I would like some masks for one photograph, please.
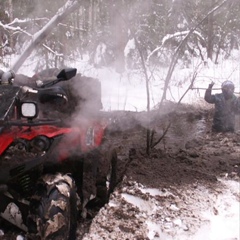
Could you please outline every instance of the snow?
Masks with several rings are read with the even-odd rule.
[[[190,239],[199,240],[215,240],[240,239],[240,221],[239,217],[240,211],[240,205],[239,200],[237,200],[234,194],[239,194],[240,187],[239,183],[234,181],[228,180],[219,179],[220,182],[225,185],[226,189],[224,193],[216,195],[208,192],[210,194],[210,198],[215,198],[213,209],[217,209],[217,213],[212,211],[212,209],[208,209],[202,213],[202,218],[204,223],[198,231],[192,236],[188,237],[184,232],[177,236],[174,236],[174,238],[165,234],[165,239],[184,240]],[[144,201],[135,199],[135,202],[129,201],[133,204],[139,207],[141,212],[148,211],[152,214],[156,213],[158,207],[149,205],[149,201],[144,204]],[[160,226],[152,221],[147,221],[148,229],[149,233],[148,235],[149,239],[155,239],[153,233],[158,232],[160,236],[163,233],[159,232]],[[181,227],[183,223],[181,219],[178,218],[173,221],[173,224],[178,227]],[[152,196],[156,196],[157,189],[146,189],[142,192],[148,193],[153,192]],[[174,205],[171,205],[170,209],[174,211],[179,211],[179,208],[174,207]],[[165,219],[170,222],[170,219]],[[150,206],[151,212],[149,209]],[[161,192],[158,193],[162,194]]]
[[[83,240],[92,239],[121,239],[116,237],[117,228],[122,224],[113,212],[121,211],[124,216],[124,223],[129,226],[127,221],[132,221],[131,232],[128,236],[124,236],[124,239],[135,239],[138,229],[141,233],[142,239],[157,240],[240,240],[239,218],[240,208],[239,199],[235,196],[239,196],[239,184],[232,180],[218,179],[222,183],[222,187],[226,189],[225,193],[217,194],[218,189],[215,191],[209,191],[203,186],[199,185],[196,189],[195,194],[186,189],[181,191],[185,191],[190,194],[186,197],[186,203],[178,206],[174,204],[169,205],[163,201],[159,201],[157,196],[165,197],[170,194],[173,196],[172,201],[177,201],[178,197],[171,192],[168,188],[164,194],[158,189],[148,189],[134,181],[130,187],[128,182],[127,187],[122,186],[119,190],[115,192],[109,204],[111,211],[106,206],[98,215],[94,220],[89,233],[84,236]],[[111,231],[105,230],[105,223],[106,219],[114,225]],[[183,214],[185,206],[189,206],[188,207]],[[130,214],[132,210],[135,214]],[[135,222],[137,226],[134,227]]]
[[[213,208],[217,209],[217,213],[214,214],[210,209],[207,211],[202,213],[203,215],[203,219],[208,222],[202,226],[196,234],[196,236],[194,239],[199,240],[197,239],[216,240],[239,239],[240,235],[240,229],[239,231],[240,222],[239,220],[240,206],[239,202],[232,194],[228,189],[229,182],[222,181],[226,186],[226,191],[223,193],[218,195],[215,201]],[[239,190],[239,186],[235,190]],[[235,194],[239,194],[239,192],[235,192]]]
[[[126,57],[130,54],[131,50],[132,50],[136,49],[135,42],[134,38],[133,38],[131,39],[130,39],[126,45],[125,49],[124,50],[124,56]]]
[[[180,32],[177,32],[173,34],[167,34],[162,40],[162,44],[163,46],[166,42],[167,41],[170,39],[175,38],[177,39],[178,38],[182,39],[189,34],[189,31],[184,31]],[[199,38],[204,39],[204,38],[201,34],[201,33],[195,30],[194,32],[193,30],[193,34],[197,35]]]
[[[156,207],[154,203],[149,201],[149,200],[147,201],[135,196],[127,194],[122,194],[123,199],[129,203],[140,209],[141,212],[146,212],[146,214],[150,216],[151,215],[156,211]]]

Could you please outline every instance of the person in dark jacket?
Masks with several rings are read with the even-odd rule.
[[[205,101],[211,104],[215,104],[215,109],[212,128],[212,131],[217,132],[234,132],[235,128],[235,114],[240,114],[240,98],[237,98],[234,94],[234,89],[235,87],[232,81],[225,81],[222,83],[221,90],[222,88],[222,93],[212,95],[212,88],[214,84],[213,82],[211,83],[205,93],[204,97]]]

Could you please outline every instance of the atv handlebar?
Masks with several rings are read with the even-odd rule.
[[[48,82],[40,84],[42,85],[38,87],[40,88],[43,88],[52,86],[59,82],[64,81],[70,80],[72,78],[76,75],[77,71],[77,69],[75,68],[65,68],[61,70],[57,76],[56,79],[48,81]],[[0,84],[5,85],[11,85],[13,82],[15,77],[15,73],[11,70],[5,72],[1,70],[0,70]]]
[[[40,87],[34,88],[26,86],[14,86],[13,82],[15,75],[12,71],[4,72],[0,70],[0,89],[4,94],[0,94],[1,100],[5,103],[0,110],[0,120],[4,120],[0,124],[2,126],[7,126],[11,125],[20,126],[24,126],[24,124],[28,126],[32,126],[50,124],[55,124],[59,121],[47,119],[39,120],[33,123],[32,119],[37,117],[37,114],[28,116],[28,111],[32,114],[33,108],[26,108],[29,104],[29,100],[25,101],[26,94],[31,93],[36,94],[39,102],[42,103],[58,103],[62,105],[68,102],[67,95],[62,87],[60,86],[49,87],[59,82],[69,80],[76,75],[77,69],[75,68],[66,68],[61,71],[53,81],[44,84]],[[22,118],[28,118],[27,124],[25,121],[17,121]],[[27,114],[27,115],[23,115],[23,109]],[[36,105],[35,109],[36,113],[38,112],[36,109],[38,109]],[[22,107],[24,103],[24,109]]]
[[[38,93],[38,90],[32,88],[27,86],[23,86],[22,88],[21,86],[22,92],[23,93]]]
[[[45,83],[44,83],[40,80],[39,79],[37,83],[38,87],[34,88],[26,86],[22,86],[21,89],[23,94],[31,93],[38,94],[39,99],[41,103],[49,102],[54,99],[59,98],[57,99],[62,98],[66,101],[68,100],[66,95],[62,88],[60,87],[51,87],[59,82],[64,81],[70,80],[72,78],[76,75],[77,69],[75,68],[66,68],[62,70],[61,70],[59,74],[57,75],[56,79],[54,79]],[[10,70],[10,72],[6,72],[6,77],[3,79],[11,79],[13,75],[12,75]],[[5,73],[2,74],[2,80],[3,78]]]

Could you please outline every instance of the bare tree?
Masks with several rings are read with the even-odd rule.
[[[150,98],[149,81],[149,77],[147,71],[146,64],[144,59],[143,54],[139,45],[139,43],[135,35],[134,34],[135,43],[136,41],[136,46],[138,50],[141,60],[142,65],[145,78],[146,87],[147,99],[147,112],[150,112]],[[147,129],[147,133],[146,148],[146,153],[149,154],[150,152],[150,140],[151,130],[149,129]]]
[[[208,12],[204,18],[197,24],[191,29],[189,31],[179,45],[176,50],[174,54],[168,70],[167,76],[166,76],[164,85],[164,89],[160,104],[161,107],[161,105],[166,98],[166,93],[171,80],[172,75],[176,65],[180,53],[182,49],[186,44],[188,40],[188,39],[197,28],[211,15],[220,8],[226,3],[229,1],[227,0],[225,0]]]
[[[13,20],[13,7],[12,0],[10,0],[8,1],[9,7],[9,16],[11,23]],[[12,36],[10,36],[10,46],[11,50],[13,47],[13,43]]]
[[[207,20],[207,24],[208,28],[207,35],[207,58],[211,59],[212,61],[213,53],[214,37],[213,26],[215,25],[213,24],[214,20],[213,12],[212,12],[208,15]],[[212,5],[216,4],[215,3],[215,0],[212,0]]]

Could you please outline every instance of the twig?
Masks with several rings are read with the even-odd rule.
[[[167,127],[164,131],[164,132],[161,136],[156,142],[151,144],[151,148],[153,148],[159,143],[160,143],[163,138],[164,138],[168,131],[172,123],[170,122],[169,122]],[[152,132],[152,140],[153,138],[154,132]]]

